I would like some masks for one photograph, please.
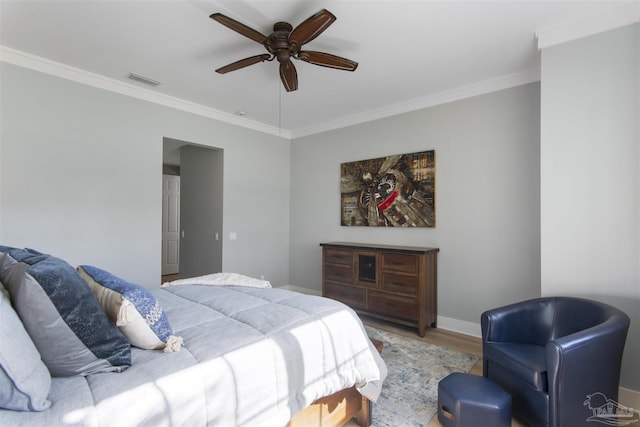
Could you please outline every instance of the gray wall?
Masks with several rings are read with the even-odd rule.
[[[486,309],[515,301],[540,295],[539,160],[539,84],[535,83],[329,132],[297,139],[292,143],[291,176],[291,285],[321,292],[321,251],[318,243],[325,241],[342,241],[439,247],[438,294],[439,325],[479,335],[479,315]],[[409,229],[340,227],[340,163],[425,150],[436,150],[436,229]]]
[[[186,145],[180,148],[181,167],[180,220],[180,255],[179,278],[186,278],[222,272],[222,237],[224,208],[223,203],[224,161],[223,150],[206,148],[190,145]]]
[[[638,24],[545,49],[542,53],[541,180],[541,223],[542,295],[568,294],[597,299],[617,306],[625,311],[632,319],[623,362],[622,386],[640,390],[640,269],[640,108],[640,32]]]
[[[132,281],[151,287],[160,285],[161,245],[161,189],[163,137],[224,149],[224,198],[223,269],[253,276],[263,275],[278,287],[289,283],[289,171],[290,141],[73,82],[5,63],[0,63],[1,94],[0,103],[0,242],[6,245],[27,246],[59,256],[73,264],[94,264]],[[230,231],[237,232],[238,240],[229,241]]]

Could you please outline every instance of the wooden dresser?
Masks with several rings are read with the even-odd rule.
[[[419,336],[424,336],[427,325],[436,328],[437,306],[437,258],[438,248],[395,246],[364,244],[344,242],[320,243],[322,250],[323,269],[322,273],[323,296],[341,301],[360,313],[398,323],[417,327]]]

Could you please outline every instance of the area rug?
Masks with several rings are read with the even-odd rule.
[[[427,425],[437,410],[437,390],[438,382],[452,372],[469,372],[478,361],[480,357],[426,343],[419,340],[375,328],[367,325],[366,329],[370,337],[382,341],[384,345],[382,356],[388,368],[388,375],[384,383],[380,397],[373,407],[373,427],[422,427]]]

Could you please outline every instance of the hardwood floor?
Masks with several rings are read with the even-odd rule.
[[[161,276],[161,284],[167,282],[179,279],[179,274],[168,274],[170,275],[165,275]]]
[[[482,339],[458,333],[437,328],[435,329],[428,329],[425,336],[421,337],[417,334],[416,329],[393,324],[375,319],[362,316],[363,322],[374,327],[385,330],[416,339],[432,344],[475,355],[482,357]],[[482,375],[482,359],[480,359],[475,366],[471,369],[470,373],[476,375]],[[426,425],[426,427],[443,427],[439,421],[436,413]],[[514,418],[512,421],[512,427],[528,427],[522,422]],[[387,427],[385,426],[374,426],[377,427]]]

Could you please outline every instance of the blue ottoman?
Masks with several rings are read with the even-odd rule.
[[[438,418],[443,427],[476,427],[480,425],[495,427],[511,427],[511,396],[488,378],[464,373],[452,373],[438,383]]]

